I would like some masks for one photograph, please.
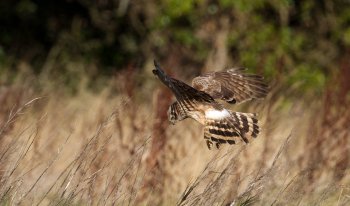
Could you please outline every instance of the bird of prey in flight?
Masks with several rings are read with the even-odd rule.
[[[258,121],[255,113],[249,113],[235,112],[225,108],[221,103],[215,100],[219,99],[231,104],[238,104],[253,99],[259,99],[265,97],[268,92],[268,85],[263,81],[263,77],[258,75],[243,73],[247,69],[241,68],[234,68],[226,71],[212,72],[197,77],[192,80],[192,86],[169,76],[164,72],[158,63],[154,61],[155,68],[153,72],[173,93],[177,99],[174,103],[170,105],[168,112],[168,119],[173,124],[187,118],[191,118],[197,121],[204,126],[204,138],[210,150],[214,144],[218,149],[223,143],[234,144],[240,141],[247,143],[253,138],[257,137],[259,133]]]

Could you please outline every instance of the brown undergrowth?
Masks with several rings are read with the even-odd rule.
[[[324,157],[326,143],[319,144],[318,134],[323,131],[327,132],[323,121],[313,118],[318,115],[323,103],[317,100],[308,105],[302,101],[288,102],[283,95],[276,95],[274,90],[266,100],[253,102],[248,105],[234,106],[230,109],[249,112],[258,112],[263,130],[260,136],[248,145],[225,146],[219,150],[208,150],[202,138],[202,127],[192,120],[185,120],[173,126],[164,125],[164,134],[155,132],[159,123],[157,101],[161,91],[155,90],[147,97],[139,97],[131,85],[127,93],[115,92],[115,85],[111,84],[100,92],[94,93],[83,88],[73,96],[65,94],[59,91],[26,93],[28,88],[18,88],[15,93],[12,86],[0,94],[2,104],[0,130],[0,203],[12,205],[175,205],[301,205],[318,204],[346,205],[350,203],[349,168],[342,154],[350,147],[346,137],[340,144],[331,144],[333,161]],[[332,133],[334,138],[338,138],[338,134],[349,135],[344,125],[336,123],[337,133]],[[157,135],[161,135],[166,139],[160,148],[161,152],[153,149]],[[342,176],[337,175],[340,167]],[[340,122],[346,121],[335,117]],[[336,164],[325,164],[324,161]]]

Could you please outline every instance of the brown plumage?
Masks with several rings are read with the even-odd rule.
[[[218,148],[222,143],[235,144],[238,142],[243,142],[248,143],[251,138],[255,138],[259,133],[258,121],[256,118],[256,114],[235,112],[226,109],[218,102],[214,99],[221,99],[231,103],[240,103],[251,99],[264,98],[268,91],[268,86],[263,81],[262,76],[242,73],[243,69],[231,69],[227,71],[210,73],[194,78],[192,82],[192,87],[183,82],[167,76],[155,61],[155,68],[152,72],[173,92],[176,97],[177,101],[170,105],[168,112],[169,121],[174,124],[178,121],[180,121],[189,117],[204,125],[204,137],[207,143],[208,148],[211,149],[213,144]]]
[[[267,84],[263,81],[263,77],[258,75],[242,73],[247,69],[243,68],[234,68],[226,71],[213,72],[202,75],[193,79],[192,84],[193,88],[205,92],[215,99],[221,99],[231,104],[240,103],[253,99],[257,99],[262,98],[266,96],[268,92],[268,88]]]

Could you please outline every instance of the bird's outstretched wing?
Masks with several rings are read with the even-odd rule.
[[[206,92],[200,91],[194,88],[179,80],[173,78],[167,75],[161,68],[159,64],[155,61],[154,60],[155,69],[151,72],[155,75],[173,92],[176,97],[178,101],[182,102],[183,101],[193,101],[193,100],[201,102],[206,102],[211,103],[216,101],[208,94]]]
[[[253,99],[264,98],[267,94],[269,89],[267,84],[263,81],[263,77],[258,75],[252,74],[248,74],[244,73],[245,68],[234,68],[226,71],[214,72],[208,73],[197,77],[192,80],[192,86],[196,89],[205,92],[215,99],[221,99],[227,102],[232,104],[239,103]]]

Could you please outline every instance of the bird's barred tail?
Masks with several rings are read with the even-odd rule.
[[[246,113],[234,112],[230,111],[230,116],[220,120],[214,119],[208,119],[205,126],[204,133],[204,138],[206,139],[208,148],[211,149],[214,143],[217,148],[219,148],[220,144],[228,143],[229,144],[235,144],[239,142],[243,142],[248,143],[252,138],[256,138],[258,136],[259,132],[258,120],[256,118],[256,114],[250,113]]]

